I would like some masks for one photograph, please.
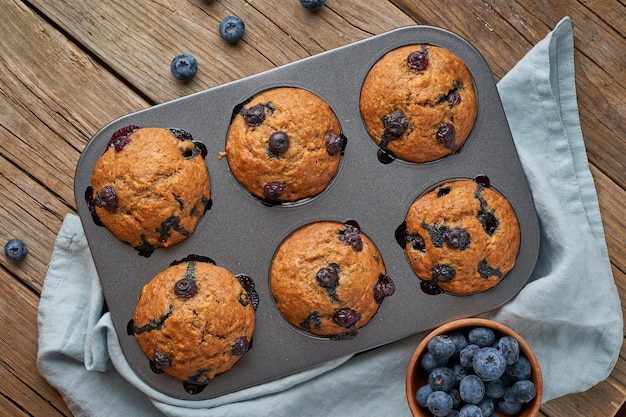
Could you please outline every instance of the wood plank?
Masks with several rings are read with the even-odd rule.
[[[101,127],[112,119],[132,111],[147,107],[147,103],[141,99],[105,69],[46,23],[21,2],[12,1],[2,7],[6,17],[0,28],[0,49],[5,50],[24,50],[30,53],[14,54],[0,54],[0,89],[2,93],[0,101],[0,152],[18,168],[26,171],[49,189],[54,191],[66,205],[74,206],[73,176],[80,152],[91,136]]]
[[[0,294],[4,295],[0,300],[0,349],[2,356],[0,363],[0,397],[11,398],[11,401],[28,415],[41,416],[71,415],[56,390],[49,385],[37,371],[36,358],[38,348],[37,339],[37,311],[39,300],[37,295],[16,280],[0,268]]]

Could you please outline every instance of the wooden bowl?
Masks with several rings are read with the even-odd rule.
[[[428,342],[435,336],[449,333],[460,330],[468,330],[474,327],[487,327],[493,329],[497,336],[512,336],[518,341],[520,348],[520,355],[526,357],[530,363],[532,372],[530,380],[535,384],[537,393],[535,398],[530,402],[524,405],[519,413],[514,417],[534,417],[538,415],[541,404],[543,387],[540,367],[536,357],[530,347],[516,332],[504,325],[494,321],[478,318],[468,318],[453,321],[443,325],[434,330],[425,337],[416,348],[410,360],[406,375],[406,395],[409,407],[414,417],[433,417],[429,410],[418,405],[415,396],[418,388],[427,383],[428,376],[420,367],[420,360],[422,353],[426,351]],[[496,411],[499,416],[510,416],[500,413],[496,406]]]

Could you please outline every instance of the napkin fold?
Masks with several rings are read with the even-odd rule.
[[[545,401],[570,393],[584,391],[607,377],[615,365],[623,338],[622,312],[609,261],[594,183],[590,173],[579,120],[575,88],[572,27],[567,16],[499,82],[498,87],[524,171],[532,193],[541,228],[539,259],[529,282],[513,300],[484,316],[508,325],[522,335],[535,351],[543,371]],[[123,355],[109,313],[103,312],[104,300],[98,276],[78,216],[67,215],[57,237],[42,291],[38,317],[39,335],[38,367],[42,374],[60,393],[75,416],[96,417],[134,416],[171,417],[271,415],[275,416],[368,415],[410,416],[404,393],[404,378],[410,356],[423,335],[417,335],[362,353],[341,358],[291,376],[209,400],[189,401],[168,397],[147,386],[131,370]]]

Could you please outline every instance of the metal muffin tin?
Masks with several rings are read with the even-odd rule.
[[[274,69],[121,117],[102,128],[85,147],[76,169],[75,192],[77,206],[124,355],[135,373],[148,385],[168,396],[191,400],[208,399],[283,377],[335,358],[377,347],[430,329],[454,319],[475,315],[494,309],[512,298],[527,282],[536,262],[539,244],[539,227],[533,204],[490,68],[477,50],[464,39],[446,30],[427,26],[411,26],[395,30]],[[254,335],[254,347],[230,370],[214,378],[202,392],[192,395],[185,392],[181,382],[164,374],[154,374],[133,336],[129,336],[126,329],[143,285],[172,262],[191,254],[206,255],[236,274],[244,274],[253,278],[260,298]],[[206,145],[213,204],[191,237],[171,248],[158,249],[148,258],[140,256],[131,246],[118,240],[105,228],[94,225],[84,198],[94,166],[114,131],[128,124],[183,128]],[[385,165],[377,159],[377,147],[364,128],[359,109],[359,100],[361,85],[371,66],[388,51],[401,46],[425,42],[447,48],[463,60],[472,74],[478,98],[478,113],[474,128],[460,152],[431,163],[417,164],[398,160]],[[521,245],[515,267],[496,288],[474,295],[460,296],[446,294],[430,295],[423,292],[394,234],[415,198],[435,185],[452,178],[472,178],[487,174],[493,187],[509,199],[517,215],[521,229]],[[315,220],[356,220],[381,251],[388,273],[397,287],[394,296],[385,298],[378,312],[354,339],[336,341],[307,335],[287,323],[276,308],[268,286],[268,272],[275,249],[294,230]],[[227,160],[217,158],[223,148],[234,107],[263,90],[279,86],[291,86],[307,89],[325,100],[335,112],[348,141],[337,176],[325,191],[305,203],[287,206],[267,206],[245,191],[230,173]]]

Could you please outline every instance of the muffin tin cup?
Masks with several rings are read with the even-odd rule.
[[[379,35],[259,74],[213,88],[116,119],[96,133],[82,153],[75,174],[75,195],[77,206],[124,355],[132,369],[146,384],[164,394],[179,399],[204,400],[274,380],[343,356],[374,348],[425,331],[452,320],[475,315],[494,309],[512,298],[527,282],[536,262],[539,244],[539,227],[533,204],[490,68],[476,49],[461,37],[440,28],[425,26],[410,26]],[[185,392],[180,381],[165,375],[154,374],[133,336],[128,336],[126,327],[132,316],[143,285],[172,262],[190,254],[205,255],[235,274],[245,274],[253,279],[260,298],[254,335],[254,347],[230,370],[214,378],[201,393],[192,395]],[[142,257],[129,245],[116,239],[107,229],[94,224],[84,198],[94,166],[114,131],[128,124],[183,128],[206,145],[213,204],[190,238],[172,247],[156,249],[150,257]],[[376,146],[365,130],[359,110],[360,88],[370,67],[389,50],[406,44],[428,43],[448,48],[465,62],[473,77],[478,99],[478,113],[473,130],[460,152],[430,163],[418,164],[397,160],[388,164],[379,163]],[[487,174],[493,187],[509,199],[517,215],[521,231],[521,243],[515,268],[496,287],[482,293],[461,297],[447,294],[431,295],[424,293],[395,237],[395,230],[404,220],[408,208],[418,196],[435,185],[451,178],[472,178]],[[354,339],[337,341],[308,336],[290,326],[277,309],[268,286],[268,274],[274,251],[290,233],[308,223],[325,220],[347,221],[356,220],[381,251],[387,272],[395,284],[395,293],[383,301],[377,313]],[[329,187],[319,195],[298,205],[268,206],[245,191],[229,171],[227,159],[218,157],[224,148],[231,115],[236,106],[261,91],[280,86],[291,86],[307,89],[327,102],[338,118],[348,142],[338,172]]]

